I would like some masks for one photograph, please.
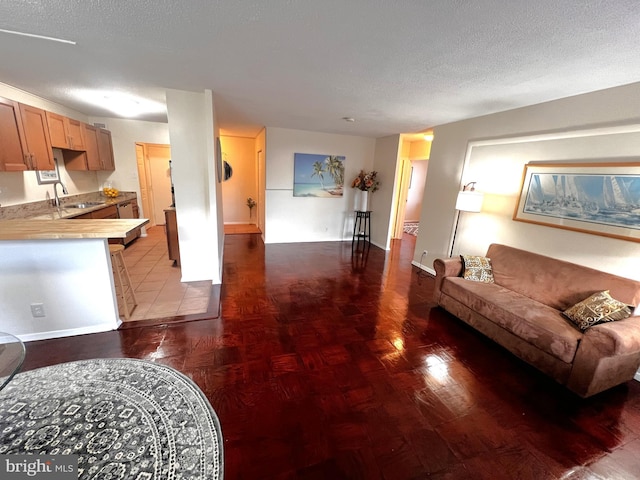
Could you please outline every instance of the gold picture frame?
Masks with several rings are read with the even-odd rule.
[[[640,242],[640,162],[617,163],[611,162],[599,163],[542,163],[525,165],[519,199],[512,220],[580,232],[605,236],[629,241]]]

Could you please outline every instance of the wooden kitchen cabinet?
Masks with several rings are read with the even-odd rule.
[[[97,129],[98,147],[100,160],[102,164],[102,170],[108,170],[112,171],[115,170],[115,163],[114,159],[112,142],[111,131],[99,128]]]
[[[119,219],[118,212],[116,205],[111,205],[104,208],[99,209],[91,212],[91,219]]]
[[[44,110],[24,104],[19,104],[20,115],[22,122],[23,141],[25,146],[25,153],[29,169],[34,170],[54,170],[55,166],[46,115]]]
[[[26,171],[29,167],[24,150],[21,118],[18,103],[11,100],[0,97],[0,171]]]
[[[86,149],[86,161],[88,170],[104,170],[100,156],[98,143],[97,128],[91,125],[83,124],[84,134]]]
[[[113,158],[113,151],[111,141],[111,135],[108,130],[100,129],[92,125],[82,123],[85,152],[80,152],[64,150],[63,155],[66,169],[75,171],[80,170],[88,170],[92,171],[103,170],[115,170],[115,166]]]
[[[52,147],[80,151],[86,150],[85,144],[83,122],[69,118],[68,117],[47,111],[46,115],[51,142]]]

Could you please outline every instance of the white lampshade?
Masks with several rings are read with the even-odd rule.
[[[468,191],[460,191],[457,198],[456,205],[456,210],[468,212],[480,212],[481,210],[484,195],[480,192],[472,191],[466,190]]]

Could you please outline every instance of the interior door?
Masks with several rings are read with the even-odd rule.
[[[152,191],[150,194],[153,199],[153,211],[154,221],[156,225],[165,225],[164,209],[168,208],[172,204],[171,185],[171,175],[169,162],[171,158],[170,145],[157,145],[145,144],[146,158]]]
[[[149,190],[150,186],[145,164],[145,150],[143,144],[136,143],[136,158],[140,189],[140,201],[142,208],[144,218],[149,218],[150,222],[149,227],[156,225],[153,213],[153,209],[150,200]]]
[[[398,190],[396,214],[392,238],[397,239],[402,239],[404,227],[405,209],[407,200],[409,183],[411,172],[411,161],[407,158],[403,158],[402,161],[400,176],[400,181]]]

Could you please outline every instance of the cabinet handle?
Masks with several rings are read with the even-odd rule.
[[[30,159],[28,154],[24,154],[24,162],[28,169],[31,169],[31,164]]]
[[[36,158],[34,154],[30,154],[31,162],[31,168],[35,170],[37,170],[37,167]]]

